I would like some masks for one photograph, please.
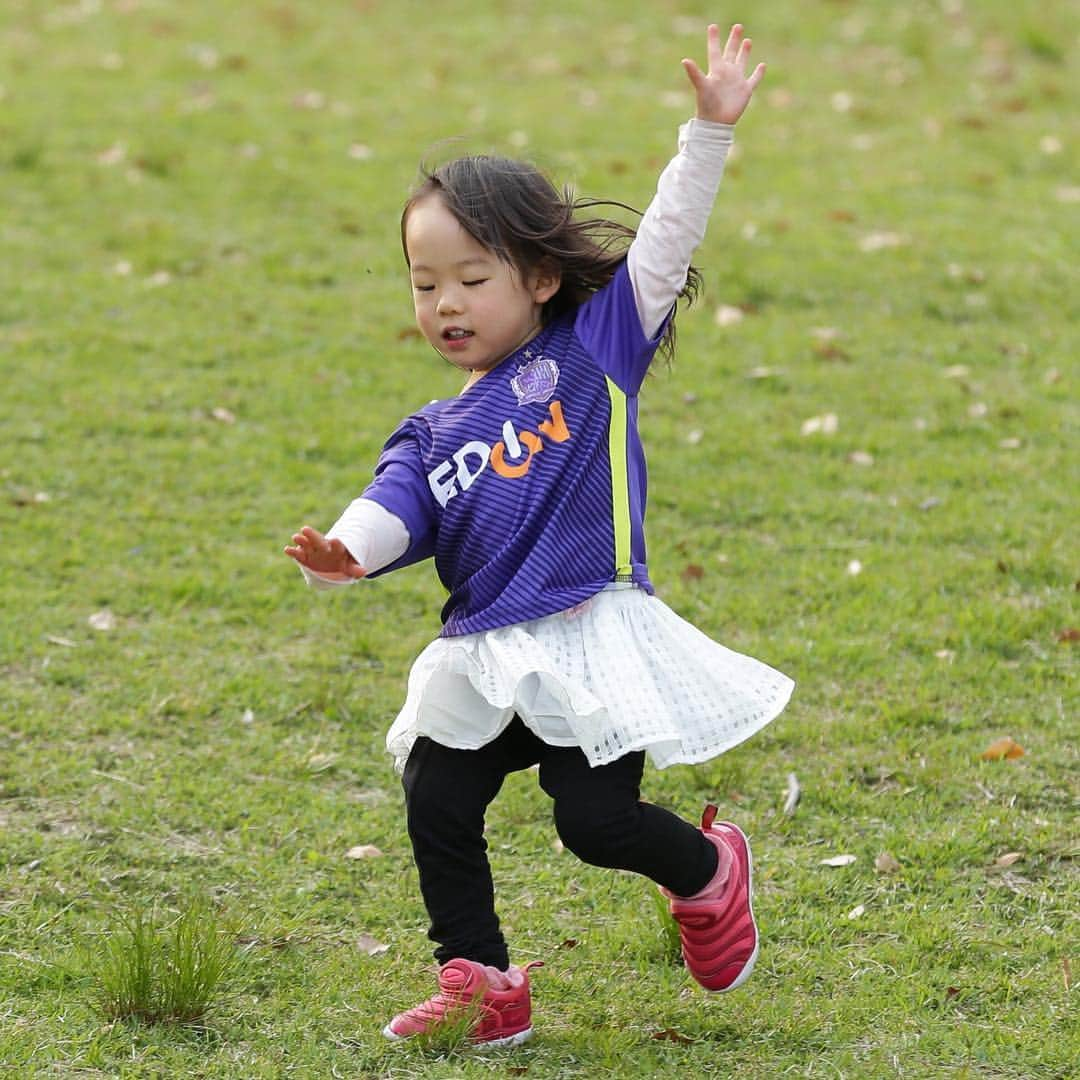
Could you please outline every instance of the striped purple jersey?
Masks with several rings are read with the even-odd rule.
[[[614,580],[632,581],[652,593],[647,571],[643,525],[646,497],[646,466],[637,428],[637,395],[664,328],[652,340],[644,336],[625,262],[610,283],[570,314],[555,320],[457,397],[432,403],[404,420],[383,447],[372,482],[363,494],[403,520],[411,540],[403,556],[370,576],[374,577],[433,556],[439,577],[450,594],[442,613],[444,637],[483,631],[552,614],[583,602]]]

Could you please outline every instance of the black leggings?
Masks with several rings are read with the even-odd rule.
[[[701,891],[716,872],[717,851],[698,829],[673,814],[639,799],[645,753],[635,751],[605,766],[591,767],[580,748],[546,745],[517,716],[496,740],[476,750],[450,749],[421,735],[410,752],[403,776],[410,833],[422,894],[432,924],[428,935],[438,946],[434,955],[440,963],[459,957],[505,969],[510,961],[494,906],[494,891],[484,835],[484,813],[508,774],[539,763],[539,784],[554,801],[554,821],[564,846],[592,865],[635,871],[683,897]]]

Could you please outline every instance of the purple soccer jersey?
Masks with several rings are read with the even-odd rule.
[[[642,331],[625,263],[610,283],[570,315],[558,318],[456,398],[434,402],[406,419],[385,443],[372,481],[363,494],[403,520],[411,537],[407,552],[371,577],[432,557],[449,596],[442,613],[444,637],[487,630],[552,614],[583,602],[613,580],[631,581],[650,592],[643,529],[646,495],[645,461],[637,429],[637,393],[664,329],[650,340]]]

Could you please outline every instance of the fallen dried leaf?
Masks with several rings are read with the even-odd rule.
[[[669,1041],[684,1045],[692,1045],[694,1040],[671,1028],[654,1033],[651,1037],[655,1040],[662,1041]]]
[[[558,945],[558,949],[569,950],[577,947],[578,943],[577,939],[566,939]]]
[[[850,854],[839,855],[820,860],[820,865],[835,867],[842,867],[850,865],[857,861],[857,856]]]
[[[847,918],[851,920],[861,917],[865,912],[865,905],[859,904],[848,913]]]
[[[872,454],[861,450],[857,450],[850,453],[847,458],[848,462],[859,466],[868,467],[873,465],[875,460]]]
[[[322,109],[325,105],[325,98],[324,94],[316,90],[307,90],[295,96],[292,102],[293,106],[300,109],[317,110]]]
[[[1021,439],[1013,437],[1002,439],[999,443],[999,448],[1007,450],[1016,450],[1021,448],[1023,444]]]
[[[704,575],[704,571],[703,567],[697,564],[688,564],[683,570],[681,574],[682,580],[686,582],[703,579]]]
[[[1058,632],[1057,639],[1059,643],[1074,642],[1080,640],[1080,629],[1076,628],[1068,628]]]
[[[722,327],[728,327],[742,322],[745,317],[745,313],[741,308],[730,305],[720,305],[717,309],[714,317],[715,325]]]
[[[850,354],[840,346],[834,343],[828,342],[819,342],[813,346],[813,351],[815,355],[822,359],[829,360],[846,360],[850,359]]]
[[[122,163],[126,158],[126,146],[122,143],[117,143],[100,152],[96,155],[96,159],[99,164],[107,166],[113,166]]]
[[[111,611],[103,610],[89,615],[87,622],[94,629],[100,631],[110,631],[114,629],[116,625],[116,617]]]
[[[380,955],[386,952],[390,949],[390,945],[378,942],[374,937],[365,933],[360,935],[357,941],[357,946],[361,951],[370,956],[375,956]]]
[[[809,418],[801,425],[800,431],[803,436],[819,433],[829,435],[834,434],[838,429],[838,419],[835,413],[827,413],[822,415]]]
[[[793,814],[801,798],[801,787],[795,773],[792,772],[787,775],[787,784],[785,800],[783,807],[783,813],[789,816]]]
[[[1010,737],[1006,736],[994,741],[980,754],[983,760],[996,761],[1006,759],[1015,759],[1024,756],[1025,750]]]
[[[77,643],[66,638],[49,634],[46,638],[48,643],[60,646],[72,648],[77,647]]]
[[[882,852],[876,857],[874,862],[875,870],[879,873],[896,873],[901,869],[901,865],[897,859],[889,852]]]
[[[212,409],[211,416],[220,422],[228,424],[234,424],[236,420],[235,416],[229,409],[222,407],[216,407]]]
[[[356,860],[368,858],[380,857],[384,854],[380,849],[373,845],[358,845],[349,849],[345,854],[345,858]]]
[[[859,249],[865,253],[869,253],[887,249],[895,248],[905,245],[908,241],[906,236],[893,232],[875,232],[864,235],[859,241]]]
[[[1006,868],[1013,865],[1024,857],[1022,852],[1009,852],[995,859],[994,866],[1001,868]]]

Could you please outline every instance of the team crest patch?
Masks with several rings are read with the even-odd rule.
[[[511,378],[510,383],[520,405],[535,403],[543,403],[549,401],[555,392],[560,373],[556,362],[540,354],[535,356],[529,349],[524,354],[529,362],[518,368],[517,374]]]

